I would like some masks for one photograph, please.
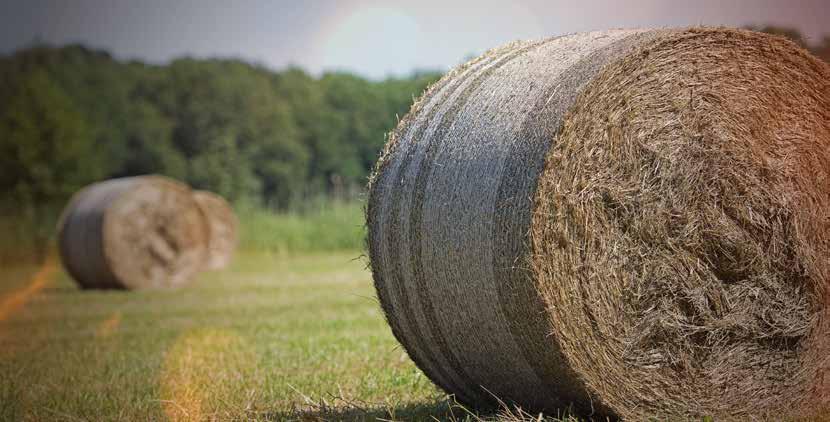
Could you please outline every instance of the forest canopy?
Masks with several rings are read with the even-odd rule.
[[[154,173],[169,175],[231,199],[281,209],[296,201],[319,195],[346,195],[361,189],[387,134],[407,111],[414,98],[441,75],[435,72],[415,73],[409,77],[372,81],[346,73],[328,73],[316,78],[295,67],[278,72],[237,60],[183,58],[164,66],[114,60],[108,53],[76,45],[62,47],[36,46],[0,59],[0,189],[5,199],[21,205],[63,201],[82,185],[105,178]]]
[[[316,196],[348,197],[361,190],[388,133],[408,110],[414,99],[441,75],[437,72],[419,72],[406,77],[372,81],[349,73],[326,73],[316,78],[295,67],[278,71],[237,60],[183,58],[164,65],[119,61],[106,52],[75,45],[60,47],[37,45],[0,58],[0,188],[7,206],[60,206],[75,190],[91,182],[113,177],[158,173],[181,179],[198,188],[213,190],[231,200],[280,210]],[[775,27],[755,28],[787,36],[826,59],[830,59],[830,36],[811,47],[797,31]]]

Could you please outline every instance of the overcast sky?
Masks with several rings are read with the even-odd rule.
[[[775,24],[799,29],[810,41],[817,42],[830,32],[830,0],[711,0],[661,1],[657,0],[615,1],[553,1],[435,0],[403,1],[351,0],[266,1],[186,0],[30,0],[18,1],[0,0],[0,53],[7,54],[37,40],[58,45],[77,42],[108,50],[117,57],[163,63],[180,56],[244,58],[277,69],[293,64],[315,73],[333,69],[353,71],[371,77],[406,74],[415,69],[448,69],[469,56],[511,40],[536,38],[580,31],[616,28],[667,26]]]

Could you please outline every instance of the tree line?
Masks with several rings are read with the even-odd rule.
[[[232,200],[279,208],[315,195],[343,195],[362,187],[388,132],[408,110],[414,98],[441,75],[435,72],[415,73],[409,77],[372,81],[347,73],[328,73],[316,78],[294,67],[276,73],[256,64],[233,60],[184,58],[163,66],[114,60],[108,53],[76,45],[61,47],[35,46],[0,59],[0,193],[15,204],[40,204],[63,201],[81,186],[100,179],[151,173],[164,174],[216,192]]]
[[[276,72],[258,65],[236,60],[183,58],[161,66],[115,60],[108,53],[77,45],[56,48],[40,45],[0,57],[0,190],[6,203],[28,206],[63,203],[76,189],[99,179],[153,173],[168,175],[200,188],[214,191],[232,200],[280,209],[318,195],[346,195],[361,189],[388,133],[427,86],[441,76],[437,72],[414,73],[409,77],[371,81],[349,73],[328,73],[316,78],[295,67]],[[830,36],[817,45],[808,45],[798,32],[784,28],[766,27],[758,29],[787,36],[824,58],[830,60]]]

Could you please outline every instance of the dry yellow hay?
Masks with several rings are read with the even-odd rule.
[[[493,50],[448,74],[422,97],[393,133],[370,181],[367,214],[369,255],[378,296],[393,332],[419,367],[439,386],[471,405],[489,405],[497,397],[530,410],[552,412],[570,405],[583,414],[641,420],[648,418],[688,419],[707,415],[726,420],[810,415],[828,406],[828,283],[830,279],[830,66],[782,38],[742,30],[697,28],[671,30],[606,31],[512,44]]]
[[[208,256],[206,268],[212,270],[226,268],[231,262],[238,243],[238,221],[231,205],[222,197],[214,193],[206,191],[194,191],[193,196],[205,216],[208,224]]]
[[[207,226],[201,211],[187,186],[173,180],[158,176],[142,176],[110,180],[93,184],[76,193],[65,210],[59,228],[59,248],[64,267],[83,288],[109,288],[132,289],[177,287],[184,284],[198,271],[203,268],[207,255]]]

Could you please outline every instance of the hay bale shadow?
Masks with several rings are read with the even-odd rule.
[[[451,409],[447,402],[439,400],[431,402],[408,404],[396,407],[388,407],[380,405],[369,407],[354,404],[341,407],[313,406],[303,409],[297,409],[285,412],[278,412],[265,415],[265,420],[304,422],[333,421],[372,421],[387,420],[392,421],[427,420],[448,420],[444,417],[450,414]]]
[[[528,414],[519,408],[509,407],[503,404],[501,408],[493,409],[470,409],[459,403],[451,397],[444,397],[420,403],[411,403],[397,406],[380,404],[368,405],[340,399],[343,403],[328,403],[323,401],[310,404],[306,407],[281,412],[267,413],[259,416],[265,420],[272,421],[303,422],[356,421],[360,422],[391,421],[492,422],[498,421],[515,422],[572,422],[591,421],[591,419],[581,419],[571,415],[565,411],[558,417]]]

